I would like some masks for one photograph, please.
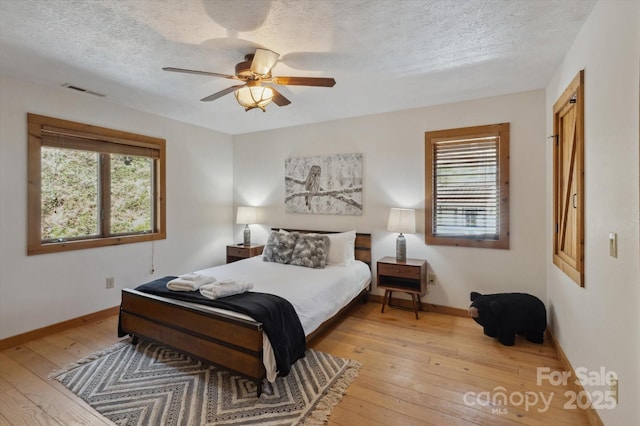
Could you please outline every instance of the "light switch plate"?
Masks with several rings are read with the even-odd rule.
[[[609,253],[611,257],[617,258],[617,234],[615,233],[609,233]]]

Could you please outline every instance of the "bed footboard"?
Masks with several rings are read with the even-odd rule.
[[[258,388],[258,397],[261,392],[263,380],[266,374],[263,362],[263,328],[261,323],[242,319],[205,309],[185,302],[147,294],[125,288],[122,292],[122,302],[120,312],[120,333],[133,335],[134,341],[138,337],[175,348],[194,357],[233,371],[254,380]]]

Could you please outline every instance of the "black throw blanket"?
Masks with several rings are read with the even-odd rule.
[[[199,291],[170,291],[166,286],[167,282],[177,277],[167,276],[139,286],[136,290],[142,292],[164,297],[206,305],[248,315],[263,324],[263,328],[271,342],[273,348],[279,376],[285,376],[289,374],[291,365],[304,356],[306,348],[306,342],[304,332],[298,316],[290,302],[285,299],[275,295],[255,292],[248,292],[212,300],[201,295]]]

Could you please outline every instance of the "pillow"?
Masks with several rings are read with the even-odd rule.
[[[298,233],[289,233],[285,234],[276,231],[272,231],[263,251],[263,261],[279,263],[289,263],[299,235]]]
[[[291,258],[290,264],[294,265],[320,269],[324,268],[326,264],[330,245],[330,239],[326,236],[305,234],[301,234],[297,239]]]
[[[349,264],[355,260],[355,248],[356,230],[346,232],[331,234],[327,234],[330,240],[330,246],[328,260],[328,265],[335,266],[344,266]]]

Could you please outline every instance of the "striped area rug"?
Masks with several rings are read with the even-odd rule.
[[[52,373],[51,377],[61,383],[103,415],[118,425],[309,425],[324,423],[334,407],[340,400],[361,366],[358,362],[337,357],[314,350],[307,350],[306,356],[295,363],[288,377],[278,378],[274,384],[265,383],[261,397],[256,399],[256,387],[254,382],[191,358],[173,350],[141,340],[138,345],[123,342],[77,362],[63,371]]]

